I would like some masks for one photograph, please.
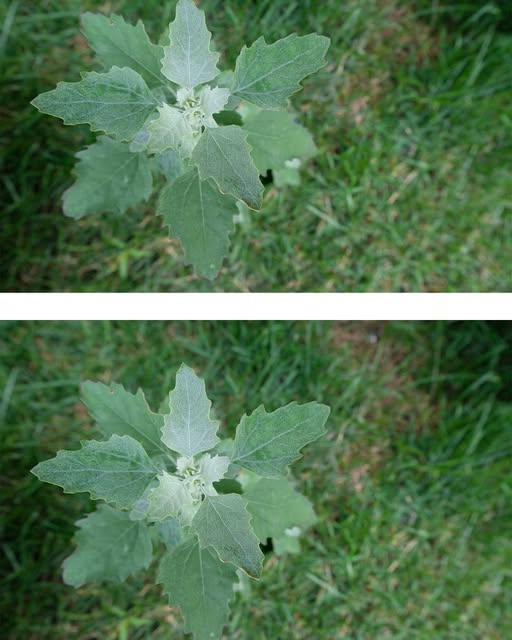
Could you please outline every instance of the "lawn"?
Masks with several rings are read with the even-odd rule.
[[[327,66],[306,81],[304,90],[292,99],[300,122],[312,130],[320,153],[303,171],[302,186],[279,189],[268,183],[263,210],[252,213],[237,224],[229,254],[218,278],[212,283],[194,276],[190,267],[183,265],[181,245],[168,237],[152,201],[122,217],[110,214],[92,216],[76,221],[62,216],[60,195],[71,184],[75,153],[94,139],[86,127],[64,127],[59,120],[39,114],[28,102],[61,80],[77,81],[80,71],[98,69],[79,30],[79,14],[86,10],[121,13],[131,23],[142,17],[156,42],[174,14],[175,2],[144,1],[10,0],[0,7],[3,26],[0,35],[2,102],[0,109],[1,174],[3,217],[0,263],[1,289],[12,291],[511,291],[509,251],[512,241],[512,179],[509,167],[512,148],[512,17],[509,2],[419,0],[413,3],[394,0],[299,1],[201,0],[225,68],[232,68],[241,45],[251,43],[262,33],[271,42],[292,32],[325,34],[332,39]]]
[[[511,572],[512,552],[512,325],[508,323],[284,323],[276,322],[70,323],[0,323],[0,427],[1,437],[0,572],[0,638],[8,640],[184,640],[181,613],[168,605],[154,581],[155,569],[121,584],[91,584],[76,590],[61,583],[60,564],[72,551],[73,522],[94,507],[86,495],[65,496],[59,488],[40,483],[28,470],[61,448],[77,449],[80,440],[95,437],[96,431],[79,399],[79,382],[86,379],[122,382],[131,392],[141,385],[155,410],[167,393],[182,360],[204,377],[224,435],[232,435],[239,417],[263,402],[269,411],[289,402],[317,400],[332,406],[327,436],[306,448],[304,458],[294,467],[299,489],[313,501],[319,520],[302,543],[301,555],[276,558],[267,550],[262,581],[252,583],[250,594],[237,594],[225,640],[381,640],[502,640],[509,636],[512,620]]]

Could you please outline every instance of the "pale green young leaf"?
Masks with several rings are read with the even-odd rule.
[[[31,102],[40,112],[61,118],[65,124],[71,125],[80,124],[89,124],[92,131],[103,131],[122,141],[130,141],[142,127],[147,119],[157,106],[157,101],[140,75],[128,67],[121,68],[115,66],[106,73],[91,72],[82,74],[82,80],[74,83],[60,82],[54,90],[41,94]]]
[[[170,413],[164,416],[164,426],[162,430],[162,442],[172,450],[184,456],[193,456],[213,448],[219,440],[216,434],[218,429],[219,423],[210,418],[211,403],[206,394],[204,381],[198,377],[192,369],[182,364],[176,376],[176,385],[169,395]]]
[[[229,602],[234,595],[233,586],[237,581],[236,569],[231,565],[220,560],[215,551],[209,548],[201,549],[196,536],[192,536],[164,556],[160,564],[157,579],[164,587],[164,592],[168,595],[170,604],[179,607],[185,619],[185,630],[193,635],[196,640],[215,640],[220,637],[222,629],[227,621],[229,613]]]
[[[222,561],[229,562],[242,569],[249,575],[256,578],[261,574],[263,555],[259,547],[258,540],[250,524],[250,515],[247,509],[247,501],[238,494],[227,494],[226,495],[206,496],[192,522],[192,528],[197,532],[202,548],[213,546]]]
[[[110,212],[124,214],[128,209],[136,206],[147,200],[151,194],[153,183],[149,159],[143,154],[132,153],[126,143],[117,142],[106,136],[100,136],[95,143],[75,155],[79,161],[74,169],[78,180],[63,193],[63,208],[65,215],[78,219],[88,214]]]
[[[80,528],[74,537],[77,547],[73,554],[63,562],[63,578],[65,583],[78,588],[88,582],[106,580],[123,581],[129,576],[149,567],[152,557],[152,546],[150,532],[144,523],[130,520],[127,513],[118,511],[104,504],[98,506],[97,510],[75,524]]]
[[[244,415],[239,424],[236,431],[233,462],[253,471],[262,476],[272,478],[284,475],[289,464],[300,458],[300,448],[322,436],[325,432],[324,426],[330,411],[329,407],[314,402],[303,405],[292,403],[271,413],[267,413],[263,406],[258,407],[250,416]]]
[[[213,116],[223,110],[229,101],[230,93],[229,89],[219,88],[212,88],[209,86],[205,86],[199,93],[200,104],[203,114],[204,122],[206,126],[214,128],[218,126]]]
[[[193,506],[193,501],[190,493],[181,479],[164,471],[158,477],[158,486],[150,490],[148,494],[149,507],[147,512],[147,516],[150,521],[161,521],[171,517],[178,518],[183,514],[190,514]]]
[[[287,530],[283,535],[273,538],[273,551],[276,556],[281,556],[287,553],[294,554],[298,554],[300,551],[300,532],[298,536],[293,528],[291,530]]]
[[[247,133],[237,126],[232,125],[218,128],[207,128],[203,133],[192,154],[192,159],[198,166],[200,175],[203,180],[210,178],[215,181],[222,193],[230,194],[239,199],[253,209],[259,209],[262,205],[263,186],[260,181],[258,172],[251,157],[251,149],[247,142]]]
[[[171,235],[179,239],[185,250],[185,260],[187,264],[192,264],[196,273],[210,279],[215,277],[229,248],[230,241],[229,237],[233,227],[233,220],[238,211],[235,200],[230,196],[220,193],[215,184],[211,180],[202,181],[195,167],[162,189],[156,214],[163,216],[165,224],[169,225]]]
[[[296,526],[306,528],[315,523],[316,519],[312,506],[306,497],[294,490],[293,485],[286,479],[272,479],[262,478],[250,486],[243,494],[248,503],[247,508],[252,517],[252,526],[260,542],[265,543],[268,538],[273,538],[285,535],[286,530]]]
[[[152,44],[145,30],[143,23],[139,20],[135,26],[126,23],[123,17],[117,15],[107,16],[87,12],[81,16],[82,30],[92,48],[96,53],[101,63],[107,68],[115,65],[119,67],[129,67],[140,74],[149,86],[159,86],[164,80],[161,73],[161,60],[163,56],[163,47]]]
[[[82,449],[75,451],[59,451],[54,458],[40,463],[31,470],[40,480],[63,487],[65,493],[89,492],[92,499],[102,499],[122,509],[129,509],[142,494],[158,471],[139,442],[128,436],[113,435],[109,440],[101,442],[93,440],[83,443]]]
[[[300,173],[299,168],[293,165],[292,166],[284,164],[286,165],[282,168],[273,170],[273,177],[274,185],[279,188],[287,186],[298,186],[301,184]]]
[[[199,461],[199,471],[203,484],[203,491],[208,495],[216,495],[216,491],[213,486],[214,483],[220,481],[226,474],[230,465],[230,459],[225,456],[212,456],[208,453],[203,455]]]
[[[267,171],[283,168],[286,162],[294,158],[300,158],[305,159],[314,157],[316,150],[311,134],[303,127],[295,122],[293,115],[287,112],[261,111],[242,126],[244,130],[248,132],[248,142],[252,149],[251,155],[261,175],[265,175]]]
[[[220,55],[210,50],[211,33],[207,30],[204,12],[198,9],[192,0],[179,0],[176,10],[176,19],[169,26],[170,45],[164,48],[164,56],[162,62],[162,74],[171,81],[183,87],[192,88],[213,80],[219,73],[217,65]]]
[[[148,153],[163,153],[169,150],[182,151],[185,157],[189,157],[198,139],[190,123],[185,117],[183,111],[169,105],[165,104],[158,108],[159,116],[147,125],[147,130],[150,135],[147,147]]]
[[[114,434],[121,435],[127,435],[139,441],[149,455],[154,455],[167,451],[160,438],[163,424],[163,416],[152,412],[141,389],[135,394],[128,392],[122,385],[114,383],[107,385],[97,382],[86,381],[81,388],[83,401],[103,434],[107,437]]]
[[[286,107],[287,99],[301,88],[300,82],[307,76],[313,73],[325,65],[325,55],[330,43],[328,38],[314,34],[300,37],[295,33],[270,45],[266,43],[264,37],[260,37],[250,48],[244,46],[236,62],[235,75],[232,87],[232,93],[265,109],[278,109]]]

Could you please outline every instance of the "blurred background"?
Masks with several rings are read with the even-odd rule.
[[[39,482],[28,469],[62,448],[72,449],[98,434],[79,398],[79,383],[85,379],[122,382],[132,393],[141,385],[155,411],[174,384],[175,373],[183,360],[204,378],[224,436],[232,436],[241,415],[264,403],[268,411],[292,401],[321,401],[332,407],[327,436],[305,448],[305,457],[293,467],[299,487],[313,502],[320,520],[303,541],[301,555],[276,558],[268,552],[262,581],[253,583],[251,596],[237,595],[225,640],[376,640],[505,640],[512,626],[512,323],[474,322],[436,323],[190,322],[154,323],[0,322],[0,638],[8,640],[184,640],[180,612],[168,606],[159,586],[154,585],[155,568],[122,584],[93,584],[76,590],[61,583],[60,564],[71,552],[75,521],[95,507],[86,495],[64,495],[59,488]]]
[[[320,155],[303,170],[303,185],[279,190],[268,184],[264,208],[237,226],[222,273],[214,283],[196,278],[182,262],[181,246],[167,237],[153,201],[123,216],[107,214],[75,221],[62,216],[60,196],[73,181],[74,154],[94,139],[87,126],[65,128],[58,119],[43,115],[28,104],[38,93],[52,89],[58,81],[79,81],[79,71],[98,69],[79,30],[79,14],[87,10],[120,13],[133,23],[141,17],[156,42],[174,15],[175,1],[6,0],[0,4],[0,78],[2,98],[0,117],[2,226],[0,252],[0,288],[7,291],[511,291],[511,269],[508,257],[512,240],[512,172],[512,6],[509,0],[411,0],[200,0],[225,68],[232,68],[240,48],[264,34],[269,43],[292,32],[303,34],[315,31],[332,37],[327,67],[307,80],[305,90],[292,98],[300,122],[312,130]]]

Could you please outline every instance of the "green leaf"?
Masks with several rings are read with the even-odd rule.
[[[212,640],[219,637],[229,615],[229,602],[234,595],[233,586],[237,579],[236,569],[231,565],[220,561],[214,550],[207,548],[201,550],[196,536],[192,536],[163,557],[159,568],[157,582],[164,585],[164,591],[169,597],[169,604],[179,606],[185,620],[185,631],[193,634],[196,640]]]
[[[305,528],[313,524],[316,520],[315,514],[311,505],[307,498],[294,490],[293,486],[288,480],[280,479],[269,479],[263,478],[250,486],[243,494],[248,503],[247,508],[252,517],[252,526],[260,542],[265,543],[268,538],[282,537],[288,528],[299,526]]]
[[[87,381],[81,387],[83,401],[87,407],[91,416],[96,420],[101,431],[107,437],[114,434],[121,435],[127,435],[139,441],[149,455],[154,455],[167,451],[160,439],[163,422],[163,416],[152,412],[141,389],[135,394],[128,392],[122,385],[114,383],[108,385]]]
[[[204,121],[207,127],[214,127],[214,128],[218,126],[213,116],[213,115],[221,112],[227,104],[230,96],[230,92],[228,89],[220,88],[211,88],[210,86],[206,86],[200,91],[199,95],[200,105],[203,112]]]
[[[244,46],[236,62],[235,75],[232,87],[232,93],[265,109],[277,109],[286,107],[288,97],[301,89],[300,82],[307,76],[313,73],[325,65],[325,55],[330,43],[329,38],[313,34],[301,37],[295,33],[270,45],[266,43],[264,37],[260,37],[250,48]]]
[[[169,150],[182,150],[185,157],[190,157],[192,151],[198,140],[190,123],[184,115],[183,111],[171,106],[165,104],[157,108],[160,115],[146,126],[150,136],[147,147],[148,153],[163,153]]]
[[[164,81],[160,70],[163,53],[163,47],[152,44],[145,30],[143,23],[139,20],[135,26],[126,23],[122,16],[112,15],[110,18],[106,16],[87,12],[81,17],[82,30],[92,48],[96,53],[102,64],[107,68],[115,65],[119,67],[129,67],[141,75],[149,86],[158,86]]]
[[[157,101],[139,74],[128,67],[120,68],[115,66],[106,73],[91,72],[82,74],[82,81],[73,83],[60,82],[54,90],[41,94],[31,102],[40,112],[61,118],[65,124],[71,125],[80,124],[89,124],[92,131],[103,131],[122,141],[130,141],[142,127],[157,105]]]
[[[300,553],[300,532],[297,536],[293,529],[281,536],[273,538],[273,551],[276,556],[281,556],[287,553],[296,554]]]
[[[31,470],[40,480],[62,487],[66,493],[90,492],[92,499],[102,499],[120,508],[129,509],[140,496],[157,473],[156,468],[141,445],[131,437],[114,435],[107,441],[101,442],[93,440],[83,443],[81,451],[59,451],[55,458],[41,462]]]
[[[219,73],[217,66],[220,54],[210,51],[211,34],[206,27],[205,15],[203,11],[199,10],[191,0],[180,0],[177,5],[175,21],[169,26],[170,40],[170,45],[164,48],[164,57],[162,61],[162,73],[171,81],[183,87],[192,88],[213,80]]]
[[[78,180],[63,193],[63,210],[66,215],[78,219],[87,214],[109,212],[124,214],[127,209],[134,207],[147,200],[152,193],[152,177],[149,160],[144,154],[131,153],[128,144],[117,142],[105,136],[100,136],[94,144],[76,154],[79,161],[74,169]]]
[[[75,524],[81,529],[75,535],[77,550],[63,562],[63,578],[65,583],[78,588],[88,582],[107,580],[123,581],[129,576],[150,565],[152,557],[152,544],[149,530],[144,523],[130,520],[127,513],[118,511],[104,504],[98,506],[97,510]]]
[[[215,496],[206,496],[192,522],[192,528],[197,532],[202,548],[213,546],[222,561],[229,562],[242,569],[250,576],[257,577],[261,574],[263,555],[259,547],[258,540],[250,524],[250,515],[247,509],[247,501],[238,494],[227,494]]]
[[[185,250],[185,260],[187,264],[192,264],[196,273],[212,280],[220,269],[223,260],[228,251],[230,241],[229,236],[233,228],[233,220],[238,211],[236,201],[230,196],[222,195],[211,180],[201,181],[197,169],[193,168],[163,189],[159,199],[157,214],[163,216],[165,224],[169,225],[171,235],[179,239]]]
[[[299,186],[301,183],[299,167],[292,165],[291,167],[288,163],[284,168],[278,169],[273,170],[273,181],[275,186],[279,188],[287,186]]]
[[[230,465],[230,459],[225,456],[212,456],[208,453],[203,455],[199,461],[199,471],[203,486],[204,493],[208,495],[217,495],[213,485],[217,482],[224,478]]]
[[[261,111],[245,124],[243,128],[248,132],[248,142],[252,148],[251,155],[261,175],[265,175],[268,170],[282,169],[286,161],[296,158],[309,158],[315,156],[316,150],[311,134],[303,127],[295,122],[292,114],[285,112]]]
[[[211,178],[215,181],[222,193],[230,194],[241,200],[254,209],[259,209],[262,205],[263,186],[259,179],[259,175],[251,156],[251,149],[247,142],[248,134],[239,127],[232,125],[218,128],[206,128],[193,151],[192,160],[197,164],[201,178],[205,180]]]
[[[148,495],[149,507],[147,514],[148,519],[152,521],[160,521],[170,518],[178,518],[183,514],[190,515],[193,507],[193,501],[190,493],[181,479],[166,472],[163,472],[158,478],[159,483],[157,487],[151,490]]]
[[[170,392],[169,399],[170,413],[164,416],[164,426],[162,430],[162,440],[170,449],[179,453],[184,456],[192,456],[213,448],[219,440],[216,434],[219,424],[218,422],[210,419],[211,403],[206,394],[204,381],[198,377],[192,369],[183,364],[176,375],[176,385],[174,390]]]
[[[155,523],[153,527],[158,537],[165,545],[168,549],[172,549],[180,544],[182,537],[182,526],[178,520],[173,518],[169,518],[160,522]]]
[[[322,436],[325,432],[324,426],[330,411],[329,407],[314,402],[303,405],[292,403],[271,413],[267,413],[263,406],[258,407],[250,416],[244,415],[239,424],[236,431],[233,462],[238,464],[265,477],[275,478],[285,474],[287,465],[300,458],[300,448]]]

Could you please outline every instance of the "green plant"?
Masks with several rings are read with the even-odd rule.
[[[172,604],[179,606],[184,616],[187,630],[199,640],[217,638],[228,617],[228,605],[240,576],[261,577],[263,555],[259,545],[272,538],[275,553],[298,552],[300,532],[315,522],[315,514],[309,501],[295,490],[287,466],[299,458],[302,447],[323,435],[329,407],[315,402],[302,405],[292,403],[268,414],[262,406],[241,419],[234,439],[220,440],[217,434],[219,423],[211,417],[211,403],[206,394],[204,382],[189,368],[183,365],[177,373],[175,389],[169,393],[169,414],[151,412],[141,389],[134,396],[118,384],[85,383],[82,388],[84,402],[107,440],[83,442],[80,451],[59,451],[55,458],[40,463],[31,470],[40,480],[61,486],[66,493],[89,492],[92,498],[104,500],[97,510],[78,522],[77,549],[63,564],[63,576],[66,583],[76,587],[95,580],[122,580],[151,564],[154,544],[166,549],[160,562],[158,576]]]
[[[66,124],[90,124],[91,130],[106,133],[91,146],[77,154],[76,183],[63,194],[63,208],[66,215],[76,218],[92,213],[111,211],[121,214],[147,200],[153,191],[155,175],[162,175],[167,182],[160,195],[157,212],[184,246],[186,263],[192,264],[197,274],[211,279],[216,275],[227,252],[235,214],[243,208],[260,209],[263,203],[263,186],[259,177],[272,169],[276,185],[297,184],[301,163],[316,153],[312,137],[287,110],[289,96],[301,89],[300,81],[323,66],[330,39],[314,34],[300,37],[293,34],[270,45],[261,37],[249,48],[243,46],[233,71],[220,72],[217,65],[220,55],[210,49],[211,34],[207,29],[204,15],[191,0],[178,0],[175,20],[169,27],[168,44],[164,46],[152,44],[141,21],[134,27],[115,14],[111,18],[86,12],[82,19],[83,31],[99,60],[108,71],[83,73],[81,82],[60,82],[55,89],[40,95],[31,102],[41,112],[59,117]]]

